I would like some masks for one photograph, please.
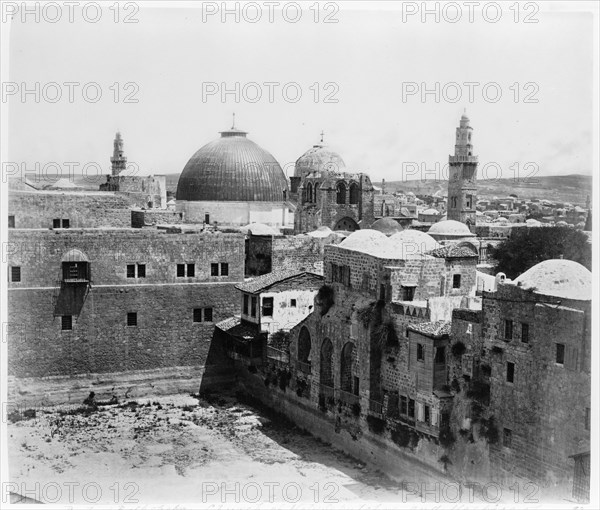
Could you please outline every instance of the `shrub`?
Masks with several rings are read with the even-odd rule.
[[[485,438],[489,444],[496,444],[499,438],[499,434],[498,429],[496,425],[494,416],[491,416],[487,419],[481,419],[481,425],[480,432],[481,436]]]
[[[451,351],[454,356],[458,358],[462,356],[466,350],[466,347],[462,341],[458,341],[453,344],[452,343]]]
[[[467,392],[467,397],[479,403],[483,406],[489,405],[490,395],[490,385],[486,383],[479,381],[472,381]]]
[[[440,429],[439,434],[439,441],[442,446],[446,449],[450,448],[454,444],[456,439],[452,431],[449,426],[445,426]]]
[[[452,463],[449,457],[445,454],[441,457],[440,456],[439,462],[443,465],[444,471],[446,471],[448,466],[448,465],[452,465]]]
[[[320,307],[321,311],[320,310],[321,316],[326,314],[334,303],[334,290],[331,286],[327,285],[323,285],[319,290],[316,295],[315,300],[316,304]]]
[[[398,338],[393,321],[388,320],[381,324],[373,331],[374,342],[382,351],[386,348],[395,347],[398,345]]]
[[[381,434],[385,428],[385,420],[379,418],[368,414],[367,418],[367,422],[370,431],[377,434]]]

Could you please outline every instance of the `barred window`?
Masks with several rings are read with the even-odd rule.
[[[61,329],[64,330],[72,330],[72,316],[70,315],[65,315],[61,317]]]
[[[127,326],[137,326],[137,312],[128,312],[127,315]]]

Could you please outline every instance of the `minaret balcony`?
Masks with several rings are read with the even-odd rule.
[[[455,156],[450,155],[449,158],[449,162],[450,164],[457,163],[478,163],[478,156],[453,155]]]

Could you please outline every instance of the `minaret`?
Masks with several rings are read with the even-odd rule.
[[[449,157],[449,173],[447,219],[459,221],[469,226],[474,226],[476,219],[476,177],[478,158],[473,155],[472,134],[473,129],[469,126],[470,121],[465,112],[460,119],[460,125],[456,130],[455,155]]]
[[[120,132],[117,132],[114,140],[114,144],[113,155],[110,159],[111,161],[112,175],[117,176],[126,169],[127,158],[124,156],[123,145],[123,141]]]

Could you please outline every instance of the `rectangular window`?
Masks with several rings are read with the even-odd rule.
[[[243,313],[244,315],[248,315],[249,309],[249,296],[246,294],[244,294],[243,297]]]
[[[135,264],[128,264],[127,267],[127,278],[135,278]]]
[[[211,276],[219,276],[219,264],[217,263],[211,263]]]
[[[72,330],[72,316],[70,315],[65,315],[61,317],[61,329],[64,330]]]
[[[264,297],[262,301],[262,315],[265,316],[272,317],[273,315],[273,298],[271,297]]]
[[[402,395],[400,397],[400,414],[405,415],[409,414],[408,413],[408,400],[406,396]]]
[[[402,286],[401,289],[402,289],[402,293],[401,300],[406,301],[413,301],[416,287],[414,286]]]
[[[21,280],[21,267],[19,266],[12,266],[10,269],[10,281],[13,282],[20,282]]]
[[[210,222],[210,215],[209,213],[205,213],[205,216],[204,223],[209,224]]]
[[[381,301],[385,301],[386,297],[386,289],[385,284],[380,284],[380,287],[379,298]]]
[[[257,297],[255,296],[254,295],[251,299],[251,315],[252,317],[256,317],[257,313]]]
[[[137,312],[128,312],[127,315],[127,326],[137,326]]]
[[[556,363],[562,365],[564,365],[565,355],[565,344],[557,343],[556,344]]]
[[[62,228],[70,228],[70,220],[68,219],[63,219],[62,222]]]
[[[529,341],[529,326],[526,322],[521,325],[521,342],[524,343],[528,343]]]
[[[436,347],[435,352],[434,363],[445,363],[445,347],[441,346],[443,347]]]
[[[146,265],[144,264],[139,264],[137,265],[137,269],[138,273],[137,274],[138,278],[145,278],[146,276]]]
[[[461,274],[454,274],[453,277],[453,288],[455,289],[459,289],[461,286]]]
[[[211,307],[206,307],[208,308],[204,308],[204,314],[203,318],[204,322],[212,322],[213,320],[213,308]]]
[[[8,218],[8,228],[15,228],[15,216],[13,215],[9,215]]]
[[[512,447],[512,430],[504,427],[503,432],[503,445],[508,448]]]
[[[220,264],[221,272],[221,276],[228,276],[229,274],[229,272],[228,263],[222,263]]]
[[[506,381],[512,383],[514,382],[514,372],[515,364],[511,362],[507,362],[506,373]]]
[[[61,220],[59,219],[53,219],[53,228],[60,228],[61,224]]]
[[[195,275],[195,264],[187,264],[187,277],[194,277]]]
[[[202,322],[202,309],[200,308],[197,308],[193,309],[193,322]]]
[[[409,399],[408,404],[408,417],[414,419],[415,417],[415,403],[414,399]]]
[[[512,340],[513,336],[513,321],[511,320],[505,320],[504,329],[504,338],[507,340]]]
[[[185,277],[185,264],[177,264],[177,277]]]
[[[424,408],[424,422],[428,424],[430,424],[430,407],[429,405],[425,405]]]
[[[297,300],[295,299],[291,299],[290,304],[291,307],[297,307]]]
[[[417,361],[424,361],[424,348],[423,344],[417,343]]]

